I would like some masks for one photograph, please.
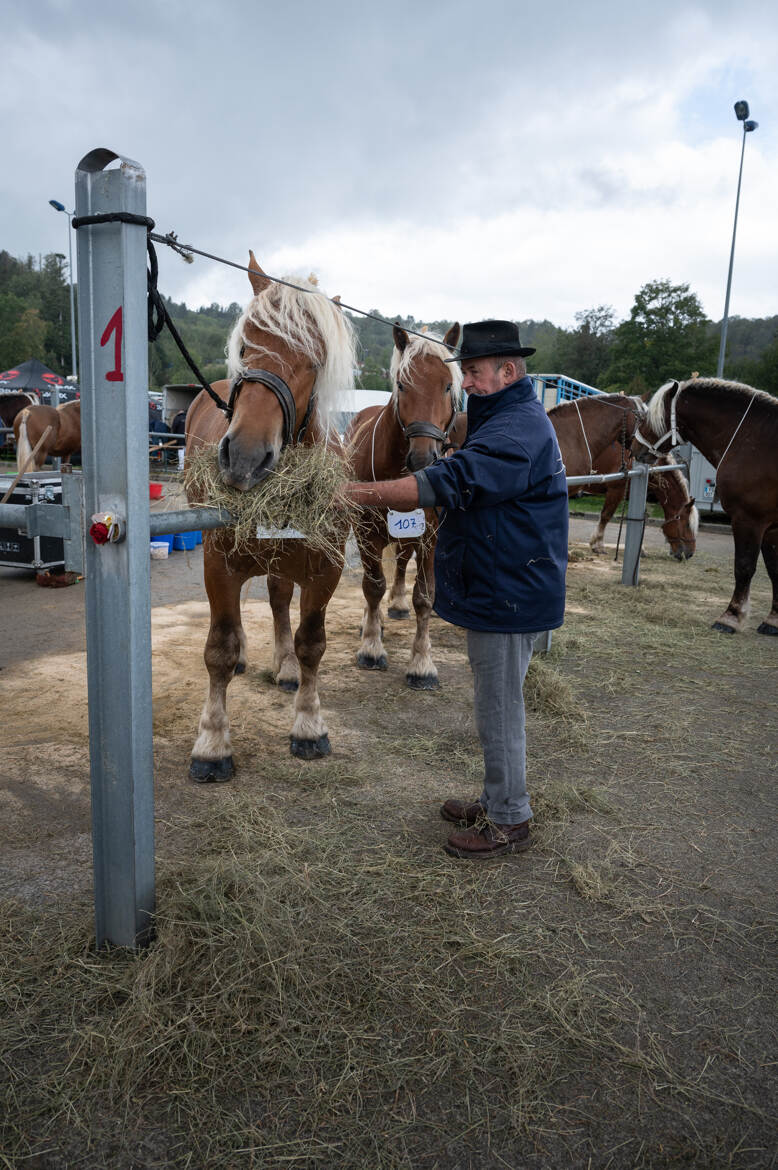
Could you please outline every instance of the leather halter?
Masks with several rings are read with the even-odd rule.
[[[653,442],[645,437],[638,426],[635,431],[635,436],[653,455],[660,457],[679,444],[680,438],[677,427],[677,402],[681,391],[679,382],[675,381],[670,392],[672,394],[670,412],[670,428]],[[660,451],[660,445],[665,443],[668,439],[672,440],[666,451]],[[647,416],[648,410],[643,403],[644,415],[641,421]]]
[[[279,375],[264,369],[248,369],[234,379],[231,384],[229,401],[227,410],[228,418],[232,416],[239,392],[244,382],[260,383],[270,389],[275,396],[281,408],[283,419],[282,450],[292,442],[299,442],[306,432],[315,404],[315,391],[311,393],[305,415],[295,435],[295,428],[297,410],[292,393],[287,383]]]

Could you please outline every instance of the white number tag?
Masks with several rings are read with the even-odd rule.
[[[388,509],[387,522],[389,535],[394,538],[421,536],[425,532],[426,520],[423,508],[419,508],[409,512],[400,512]]]

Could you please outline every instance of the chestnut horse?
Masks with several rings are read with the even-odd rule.
[[[353,383],[354,337],[348,318],[312,282],[296,281],[307,292],[270,281],[262,272],[251,253],[249,277],[254,295],[238,320],[227,343],[229,381],[217,382],[213,389],[234,403],[230,420],[204,390],[195,398],[186,417],[187,454],[205,445],[218,444],[218,461],[222,482],[243,492],[256,487],[273,471],[286,444],[323,444],[342,453],[341,440],[322,423],[340,391]],[[240,614],[240,588],[250,577],[267,574],[275,633],[274,662],[277,680],[298,688],[290,740],[292,755],[308,760],[329,754],[330,744],[317,690],[317,671],[326,645],[325,612],[341,574],[349,521],[344,517],[342,528],[332,535],[340,553],[329,558],[301,539],[255,541],[248,552],[230,552],[229,533],[214,532],[204,535],[204,577],[212,615],[204,655],[210,683],[193,750],[189,776],[199,782],[228,780],[234,772],[226,698],[228,683],[246,667],[246,641]],[[292,643],[289,609],[294,583],[300,584],[300,623]]]
[[[750,587],[760,550],[773,587],[772,610],[758,628],[759,633],[778,637],[778,460],[775,453],[778,446],[778,400],[761,391],[742,384],[711,378],[697,378],[684,382],[670,381],[658,390],[649,403],[647,418],[641,424],[635,440],[644,444],[653,455],[662,454],[685,440],[692,443],[717,469],[716,488],[723,507],[731,522],[735,547],[735,589],[727,608],[712,628],[730,635],[742,629],[749,610]]]
[[[367,407],[350,421],[346,434],[352,470],[357,480],[387,480],[424,468],[440,458],[456,418],[461,390],[461,371],[458,364],[444,362],[459,337],[460,327],[455,323],[441,340],[433,335],[410,335],[398,326],[393,327],[394,348],[390,366],[392,397],[384,407]],[[401,618],[409,615],[404,589],[406,564],[415,551],[417,571],[412,597],[416,620],[416,633],[406,674],[407,685],[415,689],[434,689],[440,685],[431,652],[429,623],[434,597],[433,567],[437,525],[435,509],[425,509],[424,515],[426,530],[419,539],[400,539],[396,541],[397,565],[403,568],[389,596],[389,616]],[[381,561],[385,547],[396,540],[388,533],[386,508],[363,508],[356,533],[363,569],[362,585],[365,605],[357,663],[363,669],[387,670],[387,659],[382,639],[380,607],[387,586]]]
[[[17,466],[19,471],[40,470],[44,465],[47,457],[65,457],[66,462],[81,449],[81,429],[80,400],[73,400],[54,408],[47,405],[37,405],[24,408],[14,417],[13,425],[17,446]],[[47,427],[51,427],[49,434],[37,453],[33,464],[32,452]]]

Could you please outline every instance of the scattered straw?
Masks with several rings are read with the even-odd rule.
[[[349,480],[349,465],[342,456],[320,444],[311,447],[289,446],[284,450],[274,471],[256,487],[246,492],[224,485],[219,471],[216,445],[204,447],[188,456],[184,483],[189,501],[225,509],[235,517],[235,525],[224,532],[225,552],[250,553],[256,544],[258,527],[269,529],[293,528],[305,533],[307,545],[333,560],[342,559],[342,546],[349,524],[355,522],[357,509],[334,503],[338,490]]]

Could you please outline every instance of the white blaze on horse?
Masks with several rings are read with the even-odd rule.
[[[431,334],[417,336],[395,325],[393,332],[395,346],[391,361],[392,396],[386,407],[367,407],[352,419],[346,434],[353,474],[358,481],[390,480],[426,467],[441,457],[447,447],[460,402],[462,377],[459,363],[445,363],[458,339],[460,327],[455,323],[442,339]],[[386,588],[382,559],[385,546],[396,542],[397,573],[389,602],[390,617],[407,617],[409,612],[405,592],[405,566],[415,552],[417,569],[412,598],[417,627],[405,681],[415,689],[433,689],[440,685],[428,634],[434,596],[433,566],[437,526],[435,509],[423,510],[425,530],[421,537],[406,539],[389,534],[387,508],[362,508],[356,535],[363,567],[362,583],[365,605],[357,664],[364,669],[387,670],[387,659],[382,639],[381,604]],[[412,531],[412,517],[407,517],[408,531]]]
[[[744,384],[709,378],[696,378],[684,382],[670,381],[659,389],[650,401],[647,417],[640,425],[635,437],[656,457],[683,442],[691,442],[716,468],[716,487],[721,503],[731,522],[735,546],[735,588],[728,607],[712,626],[716,630],[730,634],[742,629],[749,609],[750,587],[760,551],[774,590],[771,610],[756,632],[778,637],[778,423],[778,399]]]
[[[273,282],[260,271],[252,252],[250,280],[254,295],[233,329],[227,347],[229,380],[214,384],[215,391],[233,402],[230,420],[204,390],[190,406],[186,425],[188,454],[205,445],[218,443],[218,463],[223,483],[246,492],[257,486],[273,471],[286,444],[323,445],[342,455],[340,437],[323,422],[343,389],[352,385],[355,360],[354,333],[344,313],[311,282],[294,281],[308,292]],[[252,576],[268,574],[275,637],[274,662],[278,681],[297,688],[290,740],[292,754],[306,760],[329,754],[328,726],[321,712],[317,686],[318,667],[326,646],[325,611],[342,572],[348,523],[346,518],[332,537],[338,554],[325,555],[303,540],[256,540],[247,551],[229,552],[230,539],[217,532],[204,535],[204,572],[212,619],[204,653],[210,682],[192,755],[190,776],[198,782],[229,779],[234,770],[226,697],[228,683],[246,667],[246,641],[241,622],[240,597],[242,585]],[[300,624],[292,641],[288,606],[296,582],[300,587]]]

